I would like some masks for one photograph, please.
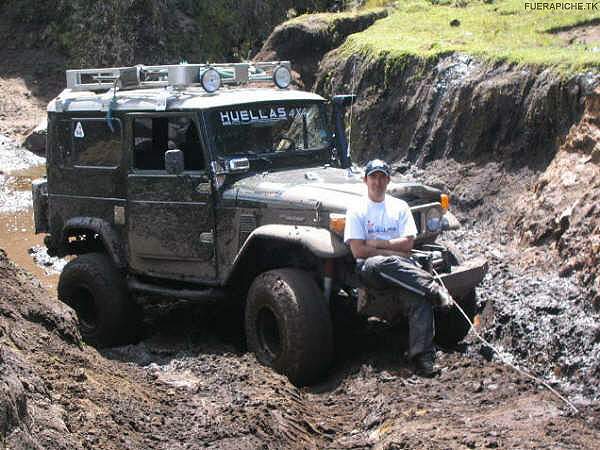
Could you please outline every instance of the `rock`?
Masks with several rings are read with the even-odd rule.
[[[588,96],[593,95],[595,90],[600,84],[600,76],[596,73],[589,72],[579,76],[579,85],[581,89],[581,96]]]
[[[313,14],[303,18],[293,19],[276,27],[254,59],[258,61],[289,60],[293,63],[293,70],[299,73],[301,81],[305,88],[310,89],[316,79],[319,63],[324,54],[340,45],[348,35],[359,32],[370,26],[377,20],[388,15],[386,10],[380,9],[354,14],[342,14],[333,16],[329,14]],[[305,50],[310,47],[309,53]]]
[[[46,153],[47,120],[44,119],[25,139],[23,143],[23,146],[32,152],[39,156],[45,157]]]

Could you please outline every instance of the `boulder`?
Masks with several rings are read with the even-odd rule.
[[[35,154],[39,156],[46,157],[46,147],[47,125],[47,120],[45,119],[39,123],[37,127],[32,130],[25,139],[23,143],[23,146]]]

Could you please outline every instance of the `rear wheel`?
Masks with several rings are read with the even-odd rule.
[[[58,286],[58,295],[59,299],[74,309],[79,319],[79,326],[82,337],[86,343],[99,347],[112,346],[131,342],[137,335],[139,328],[139,312],[137,307],[130,299],[124,278],[107,255],[100,253],[88,253],[79,256],[67,264],[61,274]]]
[[[248,349],[255,353],[258,360],[263,364],[269,366],[286,375],[294,384],[303,385],[315,381],[328,367],[332,359],[333,349],[332,327],[327,302],[313,278],[305,271],[290,268],[273,270],[260,274],[253,282],[248,292],[245,315],[245,324]]]
[[[466,320],[457,307],[453,306],[450,310],[435,310],[435,340],[437,344],[443,347],[449,348],[453,347],[466,337],[471,327],[470,323]],[[478,311],[477,298],[475,288],[461,298],[455,298],[459,305],[463,309],[469,320],[472,323]],[[457,247],[449,243],[442,243],[450,251],[450,263],[453,265],[459,265],[465,261],[463,254],[459,251]]]

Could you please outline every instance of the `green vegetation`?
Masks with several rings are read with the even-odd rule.
[[[377,22],[367,30],[350,36],[343,48],[344,52],[351,53],[359,52],[373,57],[386,56],[392,61],[401,62],[411,55],[431,60],[450,53],[459,52],[476,56],[489,61],[503,61],[531,65],[552,66],[565,73],[571,73],[582,70],[600,68],[600,41],[596,30],[595,42],[581,43],[574,33],[572,40],[556,31],[566,31],[578,25],[593,25],[600,28],[600,12],[589,9],[578,11],[534,10],[526,9],[524,0],[487,0],[483,1],[465,0],[403,0],[395,3],[395,8],[388,17]]]
[[[0,0],[0,39],[16,47],[49,49],[63,54],[71,67],[108,66],[116,65],[174,63],[184,60],[195,63],[209,61],[236,61],[246,59],[258,51],[275,26],[293,15],[326,10],[334,4],[334,0],[224,0],[215,2],[191,0]]]

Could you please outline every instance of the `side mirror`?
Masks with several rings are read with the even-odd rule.
[[[239,173],[248,171],[250,168],[250,164],[248,158],[237,158],[229,160],[228,165],[228,171],[231,173]]]
[[[164,163],[165,169],[168,174],[173,174],[177,175],[182,173],[184,170],[184,155],[182,151],[178,149],[173,149],[171,150],[167,150],[164,154]]]

